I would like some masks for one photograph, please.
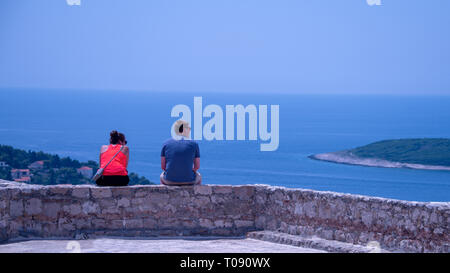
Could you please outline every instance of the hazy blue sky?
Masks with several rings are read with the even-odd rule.
[[[123,0],[81,0],[81,6],[68,6],[65,0],[0,0],[0,87],[144,90],[175,91],[227,91],[322,93],[393,93],[398,94],[437,93],[450,95],[450,0],[382,0],[382,6],[369,6],[365,0]]]

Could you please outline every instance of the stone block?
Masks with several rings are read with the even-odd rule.
[[[91,193],[93,198],[97,199],[108,198],[112,197],[112,192],[110,188],[104,187],[105,188],[101,187],[97,188],[91,188]]]
[[[193,198],[193,202],[196,207],[204,207],[208,205],[209,203],[210,205],[210,201],[209,197],[205,196],[198,196]]]
[[[143,219],[126,219],[128,220],[124,220],[123,219],[125,228],[130,229],[138,229],[143,228]]]
[[[253,198],[254,192],[254,187],[250,186],[238,186],[233,188],[233,192],[237,198],[241,199],[242,200],[247,200]]]
[[[254,226],[254,221],[244,220],[235,220],[234,223],[237,228],[246,227],[250,227]]]
[[[303,203],[303,210],[307,217],[313,218],[317,215],[316,212],[316,204],[312,201],[307,202]]]
[[[115,207],[117,206],[116,201],[115,199],[111,198],[106,198],[98,200],[98,203],[99,205],[102,209]]]
[[[209,229],[214,228],[213,222],[211,220],[207,219],[199,219],[199,223],[201,227],[204,227]]]
[[[110,229],[114,229],[115,228],[111,225],[110,224],[106,225],[106,221],[103,219],[92,219],[91,222],[92,226],[96,229],[102,229],[106,228]]]
[[[76,230],[76,226],[75,225],[70,218],[59,218],[58,221],[58,226],[60,230],[67,231],[72,231]]]
[[[216,186],[212,187],[214,194],[231,194],[232,192],[232,186]]]
[[[118,202],[118,207],[129,207],[130,205],[130,200],[128,198],[124,197],[123,197],[119,199]]]
[[[146,197],[150,196],[152,192],[151,192],[149,188],[140,188],[135,191],[135,195],[133,195],[137,198]]]
[[[295,204],[294,214],[299,215],[303,215],[303,208],[302,204],[298,203]]]
[[[147,229],[156,229],[157,227],[157,221],[154,219],[148,218],[144,218],[143,221],[143,227]]]
[[[28,215],[37,215],[41,213],[42,211],[42,203],[40,199],[35,198],[31,198],[31,199],[26,200],[25,205],[25,213]]]
[[[71,189],[71,185],[57,185],[55,186],[50,186],[49,189],[50,193],[57,195],[64,195],[68,193]]]
[[[81,214],[82,212],[82,208],[80,204],[71,204],[63,207],[63,210],[67,213],[72,216],[76,216]]]
[[[128,199],[134,196],[134,193],[133,188],[127,187],[118,187],[112,189],[112,193],[113,197],[118,198],[128,198]]]
[[[218,220],[215,220],[214,222],[214,226],[217,228],[231,228],[233,226],[233,222],[231,220],[227,220],[222,219]]]
[[[21,216],[24,214],[24,210],[23,201],[21,200],[11,200],[10,203],[10,216],[14,217]]]
[[[0,215],[2,214],[3,210],[6,210],[8,205],[8,200],[0,200]]]
[[[232,231],[230,229],[220,228],[216,228],[218,229],[213,229],[211,232],[212,235],[221,236],[230,236],[232,235]]]
[[[87,218],[75,218],[77,219],[73,219],[74,224],[76,228],[76,229],[80,230],[81,229],[91,229],[92,227],[91,219]]]
[[[100,212],[100,208],[98,204],[91,201],[87,201],[82,204],[82,210],[84,214],[99,214]]]
[[[367,210],[363,210],[361,213],[361,220],[364,224],[367,227],[371,227],[372,225],[373,220],[373,216],[372,212]]]
[[[152,203],[157,204],[161,206],[162,206],[166,205],[169,201],[169,194],[165,193],[154,193],[145,198],[145,200],[147,200],[151,202]]]
[[[88,199],[90,196],[90,192],[89,188],[87,188],[75,187],[72,191],[72,196],[78,198],[84,199]]]
[[[195,186],[194,187],[194,193],[200,195],[211,195],[212,193],[212,188],[211,186],[197,185]]]
[[[57,218],[58,214],[62,211],[61,203],[56,202],[52,202],[50,203],[44,203],[43,208],[43,214],[48,217],[51,218]]]
[[[257,216],[255,220],[255,224],[256,228],[263,229],[265,228],[266,222],[266,217],[264,216]]]
[[[5,220],[0,220],[0,229],[3,229],[7,227],[8,226],[8,222]]]

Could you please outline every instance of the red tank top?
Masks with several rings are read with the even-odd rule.
[[[117,155],[111,162],[104,170],[103,175],[107,176],[116,175],[124,176],[129,174],[128,173],[126,168],[127,162],[127,157],[123,152],[119,152]],[[122,145],[109,145],[107,151],[103,152],[100,157],[101,162],[100,163],[100,167],[103,168],[120,149],[121,149]]]

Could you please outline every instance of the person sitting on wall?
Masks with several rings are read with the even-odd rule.
[[[128,186],[129,180],[127,169],[129,158],[129,148],[126,146],[127,142],[125,138],[125,135],[114,130],[110,134],[110,145],[102,145],[100,153],[100,168],[104,168],[103,175],[95,182],[99,186]]]
[[[161,152],[161,167],[163,171],[160,176],[161,184],[178,186],[185,185],[192,185],[201,184],[202,177],[198,171],[200,167],[200,158],[199,145],[194,141],[189,139],[191,129],[188,122],[181,120],[177,120],[174,125],[176,137],[167,140],[163,145]]]

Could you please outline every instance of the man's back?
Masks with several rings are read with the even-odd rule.
[[[175,140],[171,138],[165,142],[162,148],[161,153],[161,157],[165,157],[166,165],[165,179],[175,182],[186,182],[195,180],[195,173],[193,170],[194,159],[200,157],[199,147],[197,143],[192,140],[188,140],[183,138],[179,140]]]

